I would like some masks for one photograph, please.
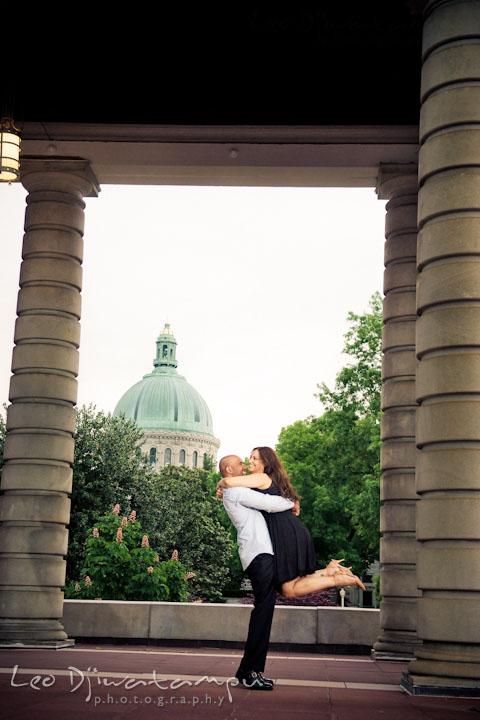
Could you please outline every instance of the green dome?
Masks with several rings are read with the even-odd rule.
[[[186,382],[185,378],[177,373],[176,348],[176,341],[167,323],[162,333],[157,340],[157,354],[154,360],[154,369],[125,393],[115,407],[113,415],[118,416],[123,413],[129,418],[135,420],[139,427],[146,430],[182,431],[213,435],[212,418],[206,402],[194,388]]]

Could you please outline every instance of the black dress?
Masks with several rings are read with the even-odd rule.
[[[291,510],[281,512],[262,512],[265,518],[272,542],[274,553],[274,567],[276,584],[281,585],[298,577],[310,574],[315,571],[315,550],[311,536],[307,528]],[[273,495],[280,495],[279,490],[272,484],[269,488],[263,490],[256,488],[261,493]]]

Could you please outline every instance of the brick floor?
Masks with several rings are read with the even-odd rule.
[[[241,654],[239,650],[172,648],[145,646],[94,645],[78,644],[73,649],[53,650],[21,649],[0,650],[0,714],[3,720],[39,720],[89,718],[96,720],[139,720],[157,718],[199,720],[292,720],[453,720],[480,718],[480,698],[410,697],[399,685],[405,663],[376,662],[365,657],[298,654],[271,651],[265,673],[277,681],[273,692],[256,692],[231,685]]]

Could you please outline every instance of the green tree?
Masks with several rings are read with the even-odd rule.
[[[212,495],[207,485],[208,473],[200,469],[170,466],[156,473],[139,447],[144,434],[132,420],[98,412],[91,406],[78,411],[72,495],[72,504],[67,562],[67,576],[70,582],[79,577],[84,566],[86,551],[85,541],[97,518],[105,514],[118,502],[124,515],[134,508],[142,519],[142,526],[149,537],[151,546],[162,559],[169,558],[176,549],[181,561],[196,573],[194,585],[198,594],[206,600],[218,600],[229,575],[228,566],[233,549],[231,540],[219,517],[221,505]]]
[[[223,589],[229,578],[228,566],[234,549],[230,534],[224,526],[221,517],[222,505],[212,494],[209,482],[209,473],[199,468],[178,467],[171,465],[164,468],[157,474],[151,474],[143,485],[136,488],[132,501],[142,519],[142,525],[148,534],[151,546],[155,548],[162,557],[170,556],[174,550],[178,550],[180,560],[196,573],[194,584],[200,596],[209,601],[218,601],[221,597]]]
[[[316,395],[326,409],[337,410],[353,410],[359,417],[371,414],[379,417],[380,409],[382,346],[382,300],[379,292],[375,292],[370,299],[370,312],[359,315],[352,312],[348,313],[347,320],[351,326],[345,335],[345,342],[343,353],[353,358],[355,362],[345,365],[337,375],[334,390],[329,389],[325,382],[318,385],[319,391]]]
[[[208,472],[214,472],[215,468],[215,465],[214,460],[212,455],[208,454],[205,452],[203,455],[203,470],[205,470]]]
[[[320,385],[318,395],[326,410],[321,417],[310,417],[281,430],[277,449],[296,488],[302,496],[302,518],[312,534],[319,563],[326,563],[331,556],[344,557],[360,573],[378,554],[379,537],[380,419],[381,354],[382,307],[380,295],[376,293],[370,300],[370,311],[362,315],[348,314],[350,327],[345,336],[344,352],[355,360],[338,373],[334,387],[331,391],[325,384]]]
[[[67,579],[72,580],[78,578],[84,565],[86,549],[85,542],[90,530],[94,525],[95,520],[111,510],[117,502],[125,512],[130,511],[132,498],[138,486],[142,486],[153,473],[147,457],[142,452],[139,446],[143,434],[134,421],[99,411],[93,405],[81,407],[77,412],[70,521],[69,526],[69,542],[67,558]]]

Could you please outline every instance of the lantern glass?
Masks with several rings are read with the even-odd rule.
[[[0,127],[0,181],[5,181],[10,182],[18,179],[19,174],[20,136],[13,123],[9,118],[3,118]]]

